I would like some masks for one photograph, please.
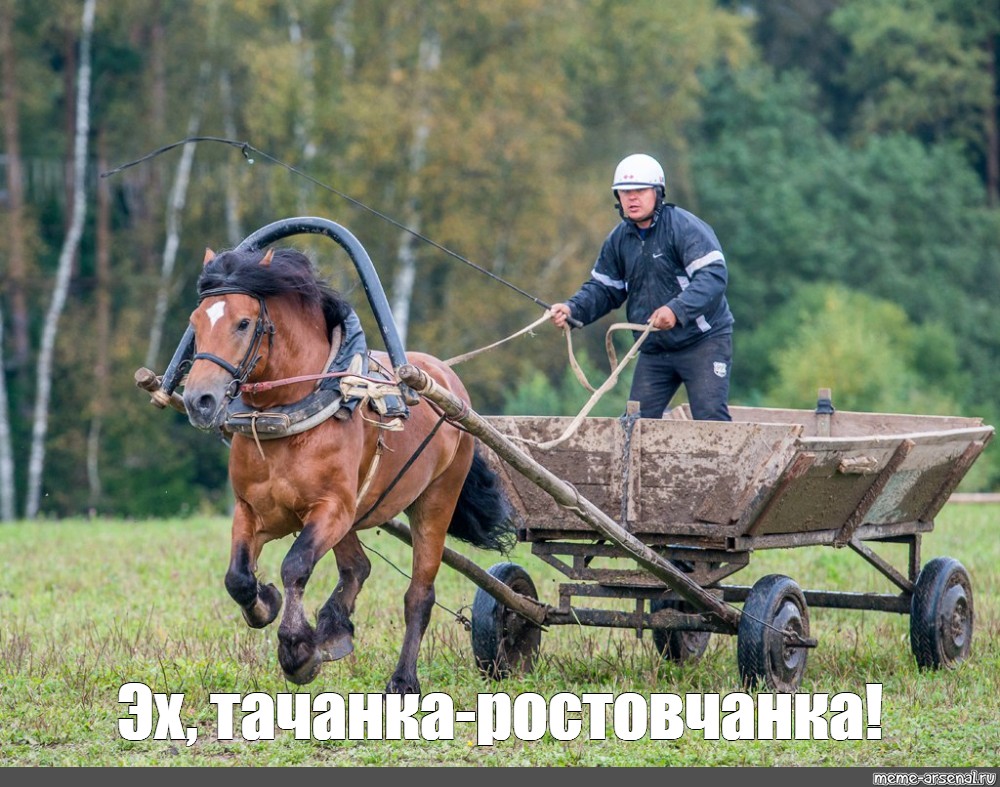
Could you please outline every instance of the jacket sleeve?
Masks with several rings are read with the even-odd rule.
[[[627,291],[623,268],[609,236],[604,242],[589,279],[566,302],[571,308],[573,317],[585,325],[595,321],[623,304],[627,296]]]
[[[725,259],[719,241],[711,227],[690,213],[679,215],[675,242],[678,255],[685,269],[686,282],[682,282],[682,292],[666,304],[675,314],[679,323],[684,326],[701,317],[714,313],[726,291],[728,275]]]

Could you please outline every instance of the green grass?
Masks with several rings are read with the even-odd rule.
[[[998,505],[948,505],[923,543],[922,560],[945,554],[961,560],[972,576],[976,616],[972,658],[955,669],[920,673],[909,650],[908,617],[888,613],[811,609],[811,625],[820,646],[811,652],[802,692],[865,693],[865,683],[883,683],[882,740],[708,740],[694,729],[675,740],[572,740],[502,741],[490,747],[477,745],[472,724],[456,724],[454,741],[297,741],[292,733],[279,731],[274,741],[219,741],[210,693],[380,692],[394,666],[403,629],[402,597],[407,581],[393,566],[408,571],[409,549],[386,533],[369,530],[362,539],[372,553],[373,573],[357,603],[355,655],[325,666],[314,684],[301,688],[284,682],[276,657],[276,624],[262,630],[249,630],[223,586],[229,546],[229,520],[201,519],[146,522],[86,521],[15,523],[0,529],[0,765],[93,766],[375,765],[380,766],[731,766],[994,767],[1000,759],[997,698],[1000,694],[1000,541],[997,537]],[[468,615],[476,587],[445,565],[438,579],[436,608],[423,645],[419,669],[423,691],[450,694],[458,710],[473,709],[480,692],[504,691],[511,695],[602,692],[727,694],[740,691],[735,637],[713,636],[704,659],[690,666],[662,662],[647,635],[639,640],[631,630],[558,626],[546,630],[534,673],[499,683],[486,683],[474,667],[469,634],[452,612]],[[819,547],[756,553],[734,581],[742,585],[772,571],[790,575],[804,588],[893,592],[888,582],[851,551]],[[198,740],[191,748],[175,741],[127,741],[118,735],[118,719],[127,715],[117,696],[120,685],[140,681],[156,692],[184,693],[183,723],[199,728]],[[566,579],[518,545],[513,558],[531,573],[543,601],[557,603],[557,585]],[[317,566],[306,595],[307,607],[315,612],[336,583],[335,563],[330,555]],[[289,539],[265,547],[260,569],[262,579],[276,581]],[[486,567],[501,557],[451,544]],[[902,566],[902,548],[879,547],[898,566]]]

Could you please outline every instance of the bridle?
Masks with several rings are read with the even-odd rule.
[[[262,357],[260,351],[264,336],[268,337],[268,352],[272,347],[276,327],[269,316],[265,299],[259,295],[239,287],[220,287],[204,291],[199,298],[199,303],[210,297],[231,294],[241,294],[254,297],[260,305],[253,336],[241,361],[236,365],[214,354],[205,352],[196,352],[191,361],[203,359],[213,362],[228,372],[234,378],[226,390],[226,398],[234,399]]]

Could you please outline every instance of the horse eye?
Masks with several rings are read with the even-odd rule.
[[[249,328],[250,324],[250,318],[243,318],[237,326],[237,330],[241,332],[245,331]]]

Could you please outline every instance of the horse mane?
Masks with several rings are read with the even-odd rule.
[[[320,308],[325,317],[328,335],[338,326],[343,324],[351,312],[351,305],[324,280],[318,276],[310,259],[300,251],[290,248],[275,248],[269,265],[260,265],[266,252],[259,250],[246,250],[234,249],[221,252],[205,264],[198,279],[197,286],[199,295],[204,296],[206,292],[221,288],[237,289],[261,298],[288,296],[297,297],[305,307],[315,306]]]

